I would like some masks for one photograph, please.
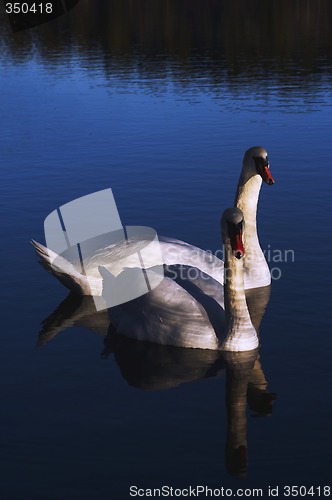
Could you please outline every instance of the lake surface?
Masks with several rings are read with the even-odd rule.
[[[2,233],[1,260],[2,287],[1,304],[1,499],[130,499],[129,486],[144,488],[204,486],[211,488],[261,488],[268,499],[268,488],[286,485],[322,487],[331,483],[331,264],[332,96],[331,5],[328,1],[254,2],[249,13],[246,2],[184,1],[96,1],[92,4],[83,0],[67,16],[37,28],[13,34],[2,11],[0,71],[1,157],[0,212]],[[275,186],[262,186],[258,216],[260,238],[274,276],[270,300],[260,327],[261,341],[259,360],[249,359],[219,359],[213,354],[122,342],[110,345],[105,313],[94,314],[91,301],[69,300],[57,310],[68,294],[65,288],[40,268],[29,239],[44,242],[43,220],[56,208],[76,198],[106,188],[112,188],[123,224],[152,226],[159,234],[181,239],[213,252],[220,248],[219,219],[224,208],[232,205],[244,150],[259,143],[268,149]],[[247,447],[247,466],[242,458],[232,450],[242,444]]]

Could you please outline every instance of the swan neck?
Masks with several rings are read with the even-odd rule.
[[[234,318],[245,320],[250,319],[246,303],[244,288],[244,283],[243,262],[234,256],[228,239],[225,244],[225,257],[224,280],[225,310],[226,316],[231,322],[233,317]]]
[[[257,207],[262,181],[260,175],[253,175],[246,180],[242,172],[241,174],[235,199],[235,206],[242,210],[245,222],[243,240],[245,252],[244,264],[245,276],[245,286],[252,288],[266,286],[271,283],[271,275],[263,252],[261,248],[257,232]]]
[[[245,351],[255,349],[258,345],[258,338],[255,330],[252,324],[246,302],[244,287],[244,281],[243,262],[234,256],[231,247],[229,239],[225,239],[225,254],[224,285],[225,314],[226,322],[226,338],[222,345],[222,349],[233,351]]]
[[[255,235],[257,236],[256,224],[257,208],[260,190],[261,188],[262,180],[259,175],[255,175],[251,177],[246,181],[241,173],[238,185],[235,200],[235,206],[242,210],[244,217],[245,223],[250,227],[252,234],[255,230]]]

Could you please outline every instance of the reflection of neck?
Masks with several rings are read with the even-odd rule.
[[[262,182],[260,175],[255,175],[244,181],[240,178],[235,199],[235,206],[242,210],[244,217],[245,225],[243,239],[245,251],[244,267],[245,273],[245,286],[248,287],[249,279],[251,283],[250,288],[259,287],[268,285],[271,281],[269,269],[260,245],[257,233],[257,223],[256,221],[258,200]]]
[[[227,437],[227,442],[228,446],[234,449],[238,449],[241,445],[247,447],[247,420],[246,416],[247,396],[247,389],[250,373],[246,373],[246,371],[234,371],[227,370],[226,383],[226,403],[228,420]]]
[[[225,262],[224,295],[225,305],[226,327],[226,339],[223,344],[224,350],[241,351],[255,349],[258,344],[258,340],[256,332],[251,322],[249,312],[247,307],[244,289],[243,264],[242,260],[235,258],[233,254],[229,239],[225,238]]]
[[[252,370],[257,354],[257,350],[246,353],[223,353],[223,357],[226,363],[227,368],[226,375],[226,403],[228,424],[227,429],[226,454],[226,462],[229,472],[233,475],[244,475],[247,467],[247,417],[246,413],[247,403],[247,389]]]
[[[258,335],[261,322],[270,298],[271,289],[271,285],[257,289],[253,289],[245,290],[246,301],[248,309],[252,323],[255,328]]]

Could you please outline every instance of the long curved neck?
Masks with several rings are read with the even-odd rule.
[[[258,346],[258,338],[255,330],[252,324],[246,302],[244,287],[244,283],[243,262],[234,256],[231,247],[229,239],[225,239],[225,247],[224,290],[225,311],[226,321],[226,338],[222,345],[222,349],[233,351],[244,351],[254,349]]]
[[[246,180],[242,173],[240,178],[235,199],[235,206],[243,211],[245,226],[243,238],[244,246],[246,252],[244,261],[245,283],[245,287],[249,288],[250,281],[250,288],[265,286],[270,284],[271,280],[270,272],[260,244],[257,232],[257,207],[262,181],[260,175],[255,175]]]
[[[241,210],[242,210],[245,222],[244,247],[248,248],[248,242],[253,243],[261,249],[259,243],[257,232],[257,224],[256,220],[257,214],[257,207],[262,181],[261,177],[259,175],[255,175],[244,182],[241,177],[239,182],[235,199],[235,206]]]

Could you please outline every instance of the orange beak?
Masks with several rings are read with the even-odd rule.
[[[266,184],[267,183],[268,185],[272,185],[275,183],[274,179],[271,174],[270,169],[267,167],[269,166],[264,166],[262,170],[262,178]]]
[[[230,241],[233,253],[233,254],[237,259],[241,259],[244,255],[245,254],[242,239],[242,232],[241,230],[238,234],[234,234],[231,238]]]

